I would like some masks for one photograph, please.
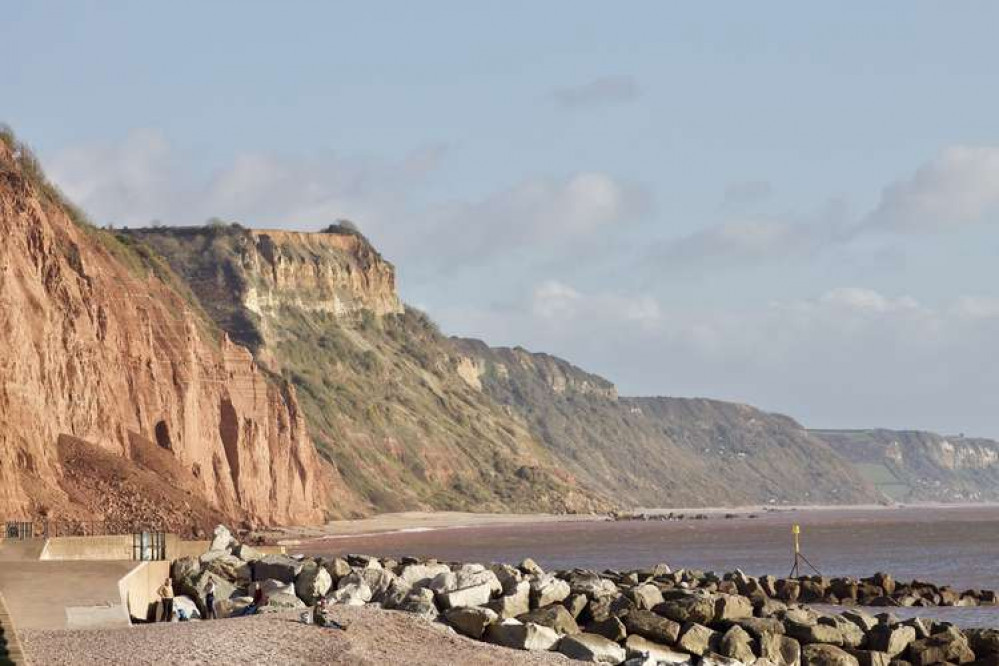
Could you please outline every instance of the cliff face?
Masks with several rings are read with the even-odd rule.
[[[128,234],[161,254],[188,283],[201,304],[225,330],[254,349],[256,360],[297,387],[309,429],[322,454],[338,472],[339,497],[332,509],[337,515],[351,516],[378,510],[434,509],[548,511],[585,511],[610,507],[608,500],[580,487],[575,478],[555,465],[550,454],[520,420],[462,379],[475,371],[451,363],[450,346],[424,314],[402,307],[394,289],[394,269],[356,232],[338,227],[322,233],[254,231],[232,226],[223,228],[137,230]]]
[[[162,262],[123,238],[77,223],[52,188],[46,184],[30,157],[6,135],[0,141],[0,375],[0,515],[140,521],[185,530],[191,521],[208,521],[220,514],[232,520],[275,523],[313,523],[321,520],[329,498],[328,479],[310,441],[293,388],[270,380],[247,349],[231,342],[182,295],[184,289]],[[112,462],[124,459],[149,474],[130,479],[139,495],[143,485],[170,484],[172,491],[152,493],[164,506],[137,506],[114,497],[118,484],[98,477],[117,473]],[[107,464],[76,475],[74,465],[85,461],[80,446],[113,456]]]
[[[871,430],[815,430],[812,434],[821,439],[852,463],[876,487],[891,498],[902,501],[994,501],[999,499],[999,442],[987,439],[945,436],[929,432],[875,429]]]
[[[465,380],[523,418],[561,464],[588,485],[621,500],[622,504],[652,507],[730,505],[753,503],[850,503],[875,501],[880,497],[846,461],[790,418],[769,414],[748,406],[703,399],[655,398],[618,398],[612,383],[548,355],[530,353],[520,349],[493,349],[478,341],[454,339],[456,363],[466,369]]]

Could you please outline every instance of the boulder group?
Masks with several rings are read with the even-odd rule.
[[[632,571],[544,570],[530,559],[517,565],[457,563],[406,557],[398,559],[353,555],[333,558],[262,554],[216,534],[212,549],[199,558],[181,558],[171,565],[176,589],[203,613],[207,580],[216,582],[216,616],[240,614],[252,600],[249,589],[259,584],[267,598],[256,613],[305,607],[324,597],[330,604],[367,605],[416,614],[471,638],[522,650],[558,651],[575,660],[601,664],[718,666],[929,666],[933,664],[999,664],[999,630],[960,629],[948,623],[919,618],[900,620],[890,612],[873,613],[854,606],[982,605],[996,603],[992,592],[970,590],[961,592],[923,582],[898,583],[885,573],[861,579],[812,577],[788,579],[749,576],[739,571],[722,574],[689,570],[674,570],[664,564]],[[849,607],[837,613],[807,605],[813,602]]]

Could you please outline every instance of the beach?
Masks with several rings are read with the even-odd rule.
[[[300,623],[298,611],[212,621],[145,625],[119,629],[63,631],[24,631],[22,637],[25,648],[36,666],[112,665],[157,666],[164,664],[238,664],[251,665],[302,664],[331,664],[357,666],[380,666],[384,664],[405,664],[413,666],[462,666],[479,663],[484,666],[566,664],[572,663],[560,654],[515,651],[473,640],[456,634],[444,625],[431,623],[409,614],[366,607],[337,606],[332,613],[337,620],[348,625],[348,630],[326,629]]]

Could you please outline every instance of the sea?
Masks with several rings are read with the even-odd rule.
[[[707,519],[692,519],[689,511],[683,520],[588,521],[458,527],[327,538],[304,543],[299,549],[307,554],[338,555],[354,553],[396,557],[406,555],[437,558],[444,561],[516,563],[529,556],[545,568],[560,569],[576,568],[625,570],[647,567],[663,561],[672,567],[722,572],[740,569],[748,574],[788,576],[793,562],[792,525],[800,525],[801,552],[822,575],[866,577],[879,571],[890,572],[898,581],[923,580],[960,589],[999,589],[999,506],[973,506],[913,506],[878,508],[787,508],[735,514],[712,513]],[[999,626],[999,607],[955,608],[887,609],[901,617],[923,614],[963,626]],[[813,572],[809,565],[802,564],[804,574]]]

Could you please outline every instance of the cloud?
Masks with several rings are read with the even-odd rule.
[[[534,290],[531,299],[530,311],[533,316],[551,323],[573,323],[580,318],[606,320],[612,320],[620,325],[633,325],[654,326],[662,320],[662,312],[657,301],[649,295],[624,295],[608,291],[585,295],[573,288],[556,280],[547,280],[538,285]]]
[[[651,198],[644,188],[598,171],[528,178],[477,198],[427,202],[422,195],[425,183],[437,176],[448,155],[447,145],[431,144],[392,160],[347,156],[328,151],[302,157],[263,152],[242,152],[211,173],[198,173],[181,161],[164,135],[156,130],[132,131],[120,142],[72,147],[53,156],[48,162],[51,178],[98,223],[131,226],[146,225],[155,220],[166,224],[197,225],[214,216],[250,226],[314,231],[342,217],[353,220],[387,257],[403,266],[409,279],[434,279],[440,275],[514,259],[522,264],[532,256],[539,262],[561,258],[578,260],[599,249],[599,239],[618,226],[639,218],[651,208]]]
[[[629,102],[638,98],[641,94],[641,89],[634,77],[622,75],[613,75],[600,77],[579,85],[559,88],[551,92],[551,96],[561,107],[577,109]]]
[[[859,313],[870,313],[881,314],[894,312],[915,311],[920,308],[920,303],[910,296],[903,296],[896,298],[889,298],[872,289],[852,287],[840,287],[828,291],[821,296],[818,303],[838,311],[844,310]]]
[[[967,295],[930,305],[909,295],[853,286],[831,288],[808,298],[775,300],[761,305],[730,303],[723,307],[667,306],[651,294],[624,290],[616,286],[587,290],[560,280],[544,280],[524,294],[519,306],[500,309],[463,305],[441,312],[447,330],[539,351],[552,352],[616,382],[624,395],[699,395],[744,402],[789,414],[812,427],[891,427],[973,432],[989,436],[999,436],[991,415],[999,398],[999,358],[993,353],[999,329],[999,299]]]
[[[961,226],[999,220],[999,148],[990,146],[959,146],[947,147],[938,155],[915,171],[911,177],[892,183],[883,190],[879,204],[864,223],[870,229],[882,228],[902,233],[917,231],[944,231]]]
[[[968,295],[957,299],[952,309],[953,314],[958,318],[979,320],[992,319],[999,319],[999,298]]]
[[[527,253],[547,256],[566,255],[611,234],[619,225],[626,224],[646,214],[651,207],[651,197],[642,187],[621,181],[605,173],[586,172],[560,178],[546,177],[528,179],[480,199],[435,206],[418,214],[421,224],[417,227],[419,236],[412,239],[412,244],[436,253],[442,266],[452,270],[470,263],[476,263],[514,253]]]
[[[848,262],[850,253],[876,254],[882,257],[900,252],[902,239],[927,232],[951,232],[975,225],[999,222],[999,146],[950,146],[922,165],[909,177],[897,180],[884,187],[876,205],[863,215],[850,214],[844,201],[833,199],[816,211],[804,214],[791,212],[778,215],[738,216],[739,208],[768,199],[771,189],[767,181],[748,181],[731,184],[726,190],[720,210],[729,217],[688,235],[666,239],[654,245],[647,258],[646,264],[657,272],[693,268],[714,270],[813,258],[823,253],[840,252]]]
[[[146,129],[129,132],[121,142],[75,146],[59,152],[47,162],[49,176],[98,222],[140,226],[156,219],[168,224],[199,224],[211,216],[244,222],[252,226],[303,226],[306,230],[320,227],[342,216],[363,218],[366,213],[380,211],[418,185],[436,170],[447,151],[444,145],[430,145],[408,154],[396,162],[346,157],[330,152],[304,158],[257,152],[240,153],[214,173],[201,176],[175,156],[169,141],[159,130]]]

